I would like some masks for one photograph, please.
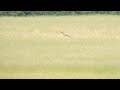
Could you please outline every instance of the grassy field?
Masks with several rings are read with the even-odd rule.
[[[120,78],[120,16],[107,16],[102,15],[90,16],[86,16],[56,16],[22,17],[0,17],[0,78],[56,78],[94,78],[92,79],[99,78]],[[65,35],[71,36],[69,37]]]

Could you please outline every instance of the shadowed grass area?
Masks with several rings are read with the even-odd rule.
[[[18,67],[20,68],[16,67],[10,67],[6,68],[8,67],[3,68],[3,66],[0,70],[1,70],[0,74],[1,78],[119,78],[120,73],[118,72],[119,70],[119,68],[111,67],[93,67],[95,68],[91,67]]]
[[[22,72],[26,73],[25,72],[31,73],[30,72],[36,73],[34,72],[40,72],[38,73],[43,72],[72,72],[70,73],[74,72],[72,73],[83,72],[81,73],[85,72],[90,73],[90,72],[97,73],[95,72],[99,73],[103,72],[101,73],[114,73],[120,69],[120,68],[107,66],[105,67],[91,67],[85,66],[87,67],[83,66],[78,66],[80,67],[76,66],[78,67],[74,66],[75,67],[71,66],[68,66],[64,67],[66,66],[59,67],[61,66],[56,67],[58,66],[55,66],[51,67],[53,66],[49,67],[51,66],[45,67],[39,67],[41,66],[34,67],[36,66],[32,67],[15,67],[17,66],[11,67],[13,66],[9,67],[3,67],[5,66],[1,67],[0,68],[1,72],[6,72],[11,73],[16,72],[17,73]]]
[[[51,16],[29,17],[0,17],[0,78],[120,78],[120,54],[119,56],[120,50],[120,41],[119,43],[120,37],[120,24],[119,26],[120,21],[119,16],[103,16],[97,15],[99,16],[58,16],[60,17],[55,16]],[[67,37],[59,32],[64,32],[65,34],[70,36],[71,38]]]

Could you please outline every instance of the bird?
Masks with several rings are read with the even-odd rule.
[[[59,33],[61,33],[65,36],[70,37],[68,38],[72,38],[70,36],[62,32]]]

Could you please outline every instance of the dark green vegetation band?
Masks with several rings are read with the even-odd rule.
[[[120,11],[0,11],[0,16],[33,16],[48,15],[62,16],[67,15],[90,15],[98,14],[102,15],[100,14],[111,15],[120,15]]]

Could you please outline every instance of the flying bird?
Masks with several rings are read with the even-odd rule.
[[[62,32],[59,33],[61,33],[65,36],[70,37],[68,38],[72,38],[70,36]]]

